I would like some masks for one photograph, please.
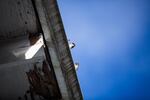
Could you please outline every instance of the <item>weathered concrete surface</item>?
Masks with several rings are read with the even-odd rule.
[[[45,44],[48,46],[48,50],[50,54],[50,56],[52,60],[52,64],[54,68],[54,72],[55,72],[58,84],[62,97],[63,100],[82,100],[82,94],[79,85],[75,69],[74,70],[74,65],[69,48],[67,40],[61,19],[56,0],[0,0],[0,13],[1,11],[0,18],[0,43],[1,47],[0,52],[0,70],[5,70],[4,65],[6,67],[6,71],[10,72],[9,71],[7,68],[12,67],[9,65],[12,65],[17,72],[13,73],[14,69],[11,69],[10,74],[11,72],[12,76],[7,73],[9,78],[9,83],[7,83],[7,85],[11,85],[10,84],[12,80],[10,79],[20,74],[21,70],[25,68],[21,69],[15,66],[26,66],[24,65],[28,62],[23,62],[26,61],[24,55],[27,50],[31,47],[31,44],[34,44],[34,41],[30,40],[29,35],[34,36],[35,36],[40,33],[43,32],[44,36],[46,40]],[[42,47],[33,58],[34,59],[38,58],[39,57],[43,57],[45,51]],[[13,87],[8,86],[12,90],[16,88],[17,87],[16,83],[11,83],[15,86]],[[4,92],[4,95],[1,91],[0,93],[5,96],[8,92]],[[0,78],[3,79],[0,81],[4,81],[6,82],[5,78],[7,79],[7,77],[4,78]],[[0,85],[4,86],[4,83],[0,84]],[[4,88],[4,91],[9,89]],[[21,75],[20,77],[25,77]],[[11,95],[13,94],[11,90]],[[7,76],[6,73],[5,76]],[[32,58],[31,61],[32,63]]]
[[[25,100],[24,97],[25,94],[28,89],[29,91],[29,82],[27,77],[26,72],[30,71],[29,70],[34,68],[34,64],[36,64],[40,66],[41,66],[42,60],[43,62],[44,57],[38,57],[33,59],[27,60],[22,60],[18,61],[5,64],[1,64],[0,67],[0,100],[19,100],[19,97],[23,99],[21,100]],[[28,96],[28,100],[31,100],[30,96],[29,98]],[[37,100],[39,100],[38,98]]]
[[[50,54],[51,56],[54,67],[55,72],[57,77],[57,80],[59,84],[60,90],[62,94],[62,96],[65,95],[66,94],[70,97],[67,99],[76,100],[81,100],[83,99],[79,84],[74,66],[74,65],[69,48],[67,39],[65,33],[64,29],[60,15],[56,0],[35,0],[37,3],[37,7],[38,15],[40,19],[43,30],[45,36],[49,35],[50,38],[45,40],[48,41],[48,43],[46,43],[51,45],[48,45]],[[60,76],[62,81],[59,81]],[[64,79],[65,83],[64,85],[64,83],[62,79]],[[53,58],[58,58],[54,60]],[[65,90],[66,92],[65,94],[64,94]],[[49,43],[50,40],[51,43]],[[61,70],[62,74],[60,72]],[[66,90],[67,88],[67,91]]]
[[[16,61],[25,60],[25,53],[30,49],[32,45],[30,45],[30,40],[29,42],[28,36],[21,36],[16,38],[4,40],[0,40],[0,47],[1,45],[0,54],[0,64],[3,64],[12,62]],[[42,47],[35,55],[34,58],[38,57],[39,56],[44,56],[44,51]]]
[[[67,86],[65,80],[63,76],[62,70],[60,66],[60,63],[57,57],[56,50],[54,44],[55,41],[53,40],[51,35],[52,33],[50,23],[49,21],[48,23],[49,19],[48,21],[47,16],[48,18],[47,13],[43,4],[42,0],[35,0],[35,4],[41,24],[44,34],[46,41],[50,42],[52,44],[50,45],[47,44],[49,49],[50,57],[51,55],[52,62],[54,69],[58,84],[58,85],[60,89],[61,95],[62,93],[62,98],[65,100],[70,100],[69,93],[68,94]]]
[[[40,28],[39,27],[39,22],[38,22],[36,17],[35,14],[32,4],[31,0],[0,0],[0,39],[4,39],[16,37],[27,34],[31,33],[34,34],[39,33]]]

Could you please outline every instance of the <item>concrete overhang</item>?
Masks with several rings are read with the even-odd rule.
[[[69,99],[74,100],[81,100],[83,99],[77,76],[76,71],[74,67],[74,64],[69,47],[66,35],[64,29],[62,21],[56,0],[35,0],[35,5],[40,22],[44,33],[52,60],[58,83],[60,87],[60,91],[65,94],[67,95],[65,96],[69,96]],[[62,72],[63,77],[62,77],[60,72]],[[66,89],[69,90],[65,93],[64,93],[66,90]],[[65,81],[65,83],[63,86],[63,81]],[[61,90],[62,88],[62,92]]]

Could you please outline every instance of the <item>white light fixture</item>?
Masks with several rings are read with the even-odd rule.
[[[39,39],[34,45],[29,48],[25,54],[25,59],[31,59],[38,51],[42,46],[43,44],[43,40],[42,35]]]

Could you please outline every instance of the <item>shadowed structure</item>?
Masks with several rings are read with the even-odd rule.
[[[76,73],[70,50],[66,36],[61,18],[56,0],[0,0],[0,13],[1,11],[0,18],[0,46],[1,44],[0,54],[0,100],[81,100],[83,99]]]

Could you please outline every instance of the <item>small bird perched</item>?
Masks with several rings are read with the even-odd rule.
[[[79,63],[76,63],[74,64],[75,70],[78,70],[79,66]]]
[[[76,46],[75,43],[71,42],[69,41],[71,40],[68,40],[69,48],[71,49],[75,47]]]

